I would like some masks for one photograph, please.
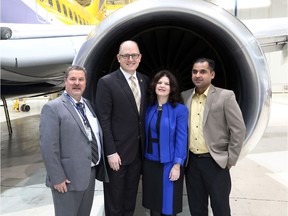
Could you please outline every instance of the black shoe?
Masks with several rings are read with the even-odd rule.
[[[163,215],[159,212],[154,211],[150,210],[150,216],[160,216]]]

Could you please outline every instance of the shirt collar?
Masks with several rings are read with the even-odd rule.
[[[202,94],[205,95],[207,98],[209,90],[211,86],[210,84],[209,87],[205,90],[206,91]],[[196,88],[194,88],[193,92],[193,96],[199,95],[196,93]]]
[[[74,98],[68,94],[66,90],[64,90],[64,94],[65,94],[69,95],[69,97],[76,103],[74,104],[78,103],[78,101],[74,99]],[[82,96],[79,102],[83,103],[84,103],[83,97]]]
[[[208,95],[209,90],[211,85],[210,84],[208,88],[207,88],[203,94],[207,97]]]
[[[132,76],[137,80],[136,72],[135,70],[134,74],[131,75],[131,74],[125,71],[120,67],[120,69],[122,73],[128,81],[131,76]]]

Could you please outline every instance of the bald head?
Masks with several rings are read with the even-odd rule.
[[[134,41],[129,40],[127,41],[122,42],[119,48],[119,52],[117,55],[118,62],[120,63],[120,67],[126,72],[132,75],[136,72],[136,70],[138,67],[142,56],[139,50],[139,48],[136,42]]]
[[[130,47],[134,47],[133,48],[138,50],[137,54],[138,53],[140,53],[138,45],[135,41],[129,40],[125,41],[120,44],[119,50],[119,53],[122,53],[124,48],[125,49],[126,49]]]

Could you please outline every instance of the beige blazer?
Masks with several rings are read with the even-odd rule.
[[[243,118],[242,113],[236,99],[235,95],[233,91],[215,87],[211,84],[208,94],[204,110],[203,123],[203,130],[204,138],[208,148],[209,152],[213,158],[218,164],[222,168],[234,166],[238,160],[243,144],[245,138],[246,130]],[[190,89],[182,92],[182,96],[187,107],[190,110],[194,89]]]

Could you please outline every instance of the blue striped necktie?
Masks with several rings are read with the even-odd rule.
[[[87,117],[84,111],[83,104],[84,103],[79,102],[77,103],[76,104],[83,116],[87,125],[86,126],[90,127],[90,128],[92,135],[91,147],[92,149],[92,161],[94,164],[98,164],[97,163],[99,159],[98,150],[98,146],[96,138],[91,127]]]

